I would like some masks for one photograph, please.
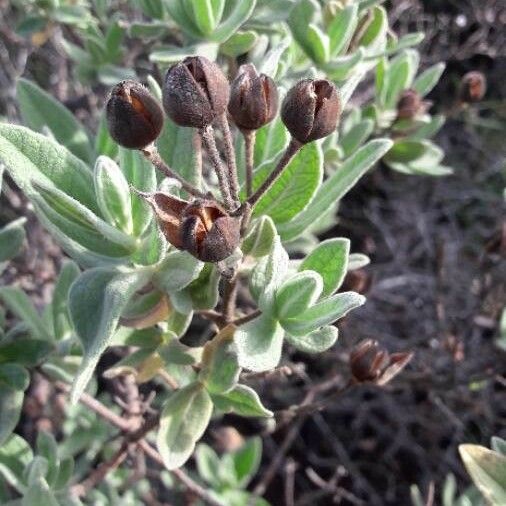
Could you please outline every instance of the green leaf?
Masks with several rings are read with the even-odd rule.
[[[331,326],[323,326],[323,327],[308,334],[301,336],[292,336],[290,333],[286,334],[286,340],[299,350],[308,353],[321,353],[327,350],[334,345],[338,337],[338,328]]]
[[[21,506],[32,506],[36,504],[38,506],[60,506],[58,502],[50,489],[48,484],[44,478],[40,477],[32,482],[22,500]]]
[[[286,147],[289,141],[289,135],[287,130],[280,118],[278,116],[275,120],[261,128],[256,133],[256,138],[254,150],[254,162],[256,167],[257,167],[264,162],[278,156]]]
[[[171,18],[177,23],[178,27],[193,38],[196,39],[200,39],[202,35],[193,22],[191,18],[184,8],[184,4],[182,0],[165,0],[164,4]]]
[[[101,355],[108,345],[115,331],[120,316],[131,296],[149,280],[152,271],[146,269],[126,272],[103,268],[96,268],[84,272],[72,285],[69,295],[69,311],[74,328],[83,346],[84,356],[72,387],[71,396],[71,402],[75,404],[84,390],[92,375],[95,367]]]
[[[304,312],[307,308],[315,303],[321,295],[323,287],[323,281],[321,276],[316,272],[309,270],[305,270],[304,272],[300,272],[292,276],[279,287],[276,292],[275,303],[275,311],[276,315],[279,320],[296,316]]]
[[[110,224],[120,229],[129,234],[133,233],[132,205],[130,191],[127,180],[118,166],[113,160],[105,156],[99,156],[95,164],[94,175],[94,181],[95,193],[97,197],[98,204],[103,215]]]
[[[348,257],[348,263],[347,270],[350,271],[356,270],[366,266],[370,263],[370,258],[366,255],[359,253],[351,253]]]
[[[354,292],[343,292],[325,299],[310,307],[305,311],[296,317],[288,318],[281,320],[280,323],[285,330],[291,335],[297,337],[301,337],[306,335],[345,316],[351,310],[362,305],[365,301],[365,297]]]
[[[33,453],[28,443],[21,437],[16,434],[12,434],[0,447],[0,473],[9,485],[22,494],[25,490],[25,485],[23,475],[24,470],[33,459]]]
[[[219,281],[221,276],[217,268],[213,264],[207,263],[202,270],[198,278],[191,283],[185,290],[191,298],[194,309],[198,310],[214,308],[218,302],[219,295],[218,290]]]
[[[15,257],[20,252],[26,236],[24,226],[27,219],[23,217],[11,222],[2,228],[0,228],[0,263]]]
[[[387,109],[395,109],[399,97],[401,92],[409,87],[410,70],[410,61],[408,57],[404,55],[402,55],[393,60],[390,65],[388,71],[388,77],[387,81],[388,85],[385,98],[385,105]]]
[[[205,386],[208,391],[213,394],[219,394],[227,392],[233,389],[237,384],[239,378],[240,370],[237,354],[234,345],[234,326],[228,326],[223,329],[210,341],[205,345],[202,360],[202,368],[199,375],[199,379]]]
[[[53,346],[45,340],[22,337],[17,336],[15,340],[11,341],[4,341],[0,343],[0,363],[14,362],[27,367],[32,367],[39,364],[53,350]]]
[[[56,442],[52,434],[44,431],[39,431],[36,442],[37,454],[46,459],[48,464],[47,473],[45,474],[47,482],[52,486],[56,480],[58,476],[60,462],[58,454],[58,450]]]
[[[211,40],[217,42],[224,42],[236,32],[248,19],[251,15],[256,5],[256,0],[230,0],[235,3],[230,11],[229,9],[230,14],[216,29],[209,38]]]
[[[106,118],[105,111],[101,114],[95,141],[95,150],[98,155],[104,155],[109,157],[115,159],[118,153],[118,146],[111,137],[108,130]]]
[[[30,199],[36,193],[33,187],[33,182],[49,184],[50,181],[59,189],[75,199],[94,212],[98,211],[93,190],[93,180],[92,173],[82,161],[73,155],[65,148],[46,136],[36,133],[24,127],[0,123],[0,156],[13,180]]]
[[[46,326],[44,322],[33,305],[30,299],[22,289],[15,287],[9,287],[5,286],[0,288],[0,298],[8,309],[21,320],[25,323],[34,337],[40,337],[48,341],[52,341],[53,337]]]
[[[193,453],[196,443],[204,433],[211,418],[213,402],[201,383],[192,383],[171,395],[164,407],[161,414],[160,425],[157,438],[157,447],[163,458],[166,468],[170,470],[175,469],[183,465]]]
[[[446,67],[445,63],[438,63],[428,68],[417,77],[413,84],[413,88],[423,97],[427,95],[435,86],[438,82],[440,78]]]
[[[157,182],[155,170],[152,164],[148,161],[137,151],[124,148],[121,147],[119,151],[120,157],[120,167],[129,185],[142,192],[151,192],[156,190]],[[131,214],[133,221],[133,229],[134,235],[139,236],[143,234],[148,228],[153,218],[153,214],[148,203],[141,197],[134,193],[131,197]]]
[[[473,481],[490,504],[499,506],[506,503],[506,457],[500,454],[481,446],[469,444],[459,445],[459,452],[465,466]]]
[[[231,57],[236,57],[246,53],[255,45],[258,39],[258,36],[256,32],[250,30],[248,31],[240,31],[235,33],[224,43],[220,47],[220,52],[225,55]]]
[[[491,439],[491,449],[496,452],[504,456],[506,456],[506,440],[503,439],[497,436],[493,436]]]
[[[205,264],[186,252],[182,251],[171,251],[166,257],[157,269],[152,281],[165,292],[172,292],[181,290],[187,286],[193,281],[197,279]]]
[[[432,137],[437,134],[437,133],[445,123],[446,119],[443,115],[436,115],[432,117],[428,123],[424,124],[408,137],[412,140],[421,140]]]
[[[170,340],[168,344],[157,347],[157,352],[166,364],[189,365],[194,365],[201,361],[203,349],[202,347],[189,347],[180,342],[174,334],[174,338]]]
[[[340,144],[343,150],[345,158],[351,155],[370,137],[374,129],[374,122],[370,119],[365,119],[352,127],[345,135],[340,138]]]
[[[306,145],[300,150],[290,162],[277,180],[271,187],[260,199],[254,208],[253,215],[258,216],[265,214],[269,215],[275,223],[285,223],[291,219],[308,205],[321,183],[323,175],[323,153],[318,143],[314,142]],[[254,174],[253,186],[255,191],[273,170],[276,164],[275,159],[260,166]]]
[[[327,34],[320,29],[317,25],[310,23],[306,30],[305,43],[304,47],[313,61],[318,64],[326,63],[330,57],[330,40]]]
[[[21,115],[24,123],[30,128],[42,133],[44,128],[48,128],[55,139],[66,147],[75,155],[87,163],[91,162],[93,154],[89,139],[84,127],[67,108],[34,83],[20,77],[17,83],[17,97]]]
[[[386,39],[388,27],[388,20],[386,10],[380,6],[375,6],[372,10],[372,20],[359,41],[359,45],[366,47],[368,54],[372,55],[385,49],[386,45]]]
[[[249,482],[257,472],[260,465],[262,454],[262,441],[260,437],[252,437],[246,441],[242,447],[237,450],[232,454],[235,470],[236,477],[241,488],[245,488]]]
[[[343,197],[356,183],[392,146],[392,141],[385,139],[376,139],[369,142],[348,158],[336,172],[323,182],[315,196],[306,209],[288,222],[280,224],[277,228],[282,240],[287,241],[295,239],[317,220],[328,208]]]
[[[211,0],[186,0],[186,4],[190,6],[194,23],[202,34],[207,37],[212,33],[215,27],[216,23],[213,10],[211,3]]]
[[[284,331],[277,321],[268,314],[263,313],[262,315],[239,327],[236,331],[234,340],[236,344],[240,366],[255,372],[260,372],[272,369],[280,362]]]
[[[292,33],[294,39],[309,57],[313,57],[311,48],[307,38],[307,33],[309,24],[316,20],[321,11],[320,5],[314,0],[299,0],[291,10],[287,21]]]
[[[199,475],[202,478],[210,485],[214,488],[220,485],[219,480],[218,471],[220,464],[220,459],[214,450],[206,444],[200,443],[197,447],[195,453],[195,458]]]
[[[244,239],[241,246],[242,252],[246,255],[250,255],[257,258],[269,254],[272,248],[274,240],[277,234],[275,226],[272,220],[269,216],[264,215],[255,221],[251,230]]]
[[[80,271],[78,266],[73,261],[65,261],[61,269],[57,280],[55,286],[51,305],[54,334],[56,341],[64,338],[69,330],[69,319],[67,302],[69,290],[71,285],[79,275]]]
[[[358,5],[355,3],[345,7],[344,9],[340,9],[329,25],[327,30],[330,40],[330,55],[334,57],[338,55],[346,49],[355,31],[358,20]]]
[[[217,395],[212,395],[213,402],[217,409],[225,413],[232,412],[245,417],[272,417],[273,413],[265,408],[262,404],[258,395],[253,389],[245,385],[237,385],[234,389],[226,393]]]
[[[322,296],[327,296],[333,294],[341,285],[348,269],[348,260],[350,245],[350,241],[345,238],[333,238],[321,242],[303,261],[299,268],[299,272],[308,270],[317,272],[323,280],[323,291]]]
[[[20,418],[23,400],[24,396],[23,391],[19,390],[3,384],[0,384],[0,448],[10,435],[18,423]]]

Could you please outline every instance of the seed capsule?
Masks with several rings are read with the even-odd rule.
[[[167,72],[163,89],[163,105],[166,112],[175,123],[181,126],[202,128],[212,123],[217,117],[225,112],[229,99],[229,85],[226,77],[221,70],[218,65],[201,56],[188,57],[171,67]]]
[[[278,94],[276,86],[273,80],[268,76],[264,74],[258,74],[254,64],[245,64],[240,67],[239,72],[231,87],[230,100],[228,106],[228,110],[236,125],[243,130],[255,130],[260,128],[273,120],[276,115],[278,106]]]
[[[461,101],[465,103],[473,103],[482,100],[486,92],[486,79],[483,73],[476,71],[470,71],[464,75],[461,82],[460,93],[459,93]]]
[[[156,140],[162,130],[164,118],[162,109],[156,100],[142,84],[128,80],[119,83],[113,87],[106,105],[106,114],[108,129],[112,138],[121,146],[131,149],[140,149],[144,148]]]
[[[288,93],[282,105],[281,114],[282,120],[293,137],[301,143],[307,143],[327,136],[336,129],[341,111],[341,105],[337,90],[333,83],[325,79],[317,80],[305,79],[296,84]]]
[[[402,92],[399,99],[397,103],[397,119],[413,119],[425,110],[424,103],[418,92],[412,89],[407,89]]]

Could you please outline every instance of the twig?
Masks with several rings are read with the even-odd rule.
[[[256,130],[244,130],[243,134],[245,142],[245,153],[246,185],[246,189],[247,199],[251,196],[253,192],[253,177],[254,155],[254,149],[256,138]]]
[[[196,197],[204,199],[208,198],[208,195],[199,190],[187,181],[167,165],[160,155],[155,145],[153,144],[141,150],[141,151],[146,158],[154,165],[156,169],[164,173],[167,177],[175,179],[180,182],[184,190],[190,194]]]
[[[215,142],[212,125],[209,125],[201,130],[201,135],[216,173],[221,194],[227,208],[232,210],[235,206],[235,203],[231,196],[229,182],[227,175],[227,172],[223,164]]]
[[[261,315],[261,311],[262,310],[258,309],[248,314],[231,321],[230,323],[236,326],[238,326],[246,323],[252,320]]]
[[[223,318],[225,323],[229,323],[233,320],[233,316],[235,311],[236,300],[237,290],[237,277],[225,281],[224,293],[223,295],[222,308]]]
[[[220,126],[223,133],[225,152],[225,158],[227,163],[228,169],[229,180],[232,198],[235,202],[239,202],[239,187],[237,169],[235,154],[232,136],[229,125],[226,112],[219,117]]]
[[[298,141],[292,138],[281,158],[276,166],[259,188],[247,199],[247,203],[253,207],[264,194],[274,183],[281,174],[284,169],[295,155],[301,148],[302,144]]]

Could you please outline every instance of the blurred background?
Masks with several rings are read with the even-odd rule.
[[[503,192],[506,185],[506,2],[499,0],[399,0],[386,2],[392,27],[399,34],[419,29],[427,34],[420,48],[422,67],[443,60],[448,64],[441,80],[429,96],[435,112],[451,113],[436,140],[446,152],[445,163],[455,168],[454,174],[444,178],[406,177],[380,166],[369,174],[344,198],[338,225],[328,235],[351,237],[353,251],[368,254],[372,264],[348,277],[346,285],[367,295],[369,302],[341,325],[340,342],[330,351],[314,359],[294,353],[290,356],[291,374],[272,386],[259,379],[257,386],[265,404],[274,410],[301,400],[301,392],[345,367],[347,349],[363,338],[377,339],[391,351],[410,350],[416,352],[411,366],[384,389],[368,387],[352,390],[326,409],[301,420],[286,448],[286,462],[277,469],[265,497],[274,504],[411,505],[411,485],[416,484],[425,499],[435,487],[437,497],[450,472],[456,477],[460,492],[470,484],[456,449],[461,442],[488,445],[491,435],[506,437],[506,319],[500,328],[501,315],[506,305],[506,223]],[[15,94],[16,80],[21,76],[34,80],[94,129],[99,110],[108,91],[107,78],[95,84],[72,78],[75,63],[65,55],[59,24],[28,38],[18,29],[21,22],[31,23],[23,2],[0,0],[0,118],[19,123]],[[8,181],[0,199],[0,225],[20,216],[27,216],[28,245],[2,274],[0,283],[20,285],[41,308],[49,299],[62,259],[61,251],[41,227],[16,188]],[[30,440],[39,428],[54,429],[55,417],[48,405],[55,393],[41,380],[28,392],[19,432]],[[453,115],[451,111],[461,75],[477,69],[487,76],[488,89],[484,100],[466,112]],[[258,434],[264,429],[256,422],[229,416],[207,436],[211,445],[223,444],[223,426],[232,426],[243,436]],[[291,427],[264,438],[264,468],[278,454]],[[122,55],[122,67],[134,68],[144,48],[133,43]],[[129,3],[118,1],[118,7],[128,12]],[[72,40],[72,28],[64,27],[66,38]],[[140,75],[150,69],[136,68]]]

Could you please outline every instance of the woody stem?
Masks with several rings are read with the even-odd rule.
[[[276,166],[259,188],[245,201],[253,207],[258,201],[270,188],[276,181],[288,164],[303,145],[302,143],[293,138],[292,138],[290,142]]]
[[[225,156],[227,164],[231,195],[235,202],[239,202],[239,187],[235,154],[232,136],[226,113],[223,113],[219,119],[224,138]]]
[[[227,209],[231,209],[235,207],[230,191],[228,180],[227,173],[220,157],[213,134],[213,129],[211,125],[208,125],[201,130],[201,135],[216,173],[221,193]]]
[[[169,167],[161,157],[155,145],[151,145],[141,150],[142,154],[154,165],[156,169],[165,174],[167,177],[175,179],[180,182],[182,187],[186,192],[199,198],[207,198],[206,194],[205,194],[189,183],[181,176],[175,172]]]
[[[256,138],[256,130],[244,130],[243,134],[245,142],[245,150],[246,172],[246,190],[248,199],[252,195],[253,191],[253,176],[254,154],[254,149]]]

